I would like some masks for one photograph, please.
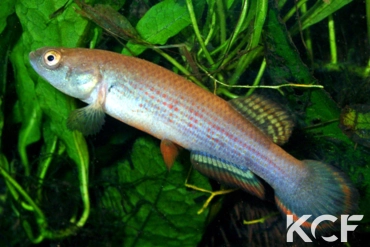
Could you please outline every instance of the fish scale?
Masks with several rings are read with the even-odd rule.
[[[286,177],[283,166],[290,165],[291,174],[300,172],[292,170],[299,168],[301,162],[290,156],[278,146],[274,144],[262,133],[252,125],[226,102],[217,96],[204,90],[180,76],[145,61],[129,57],[125,57],[121,63],[108,68],[114,76],[110,76],[101,83],[116,85],[107,95],[107,100],[105,106],[106,113],[122,121],[140,129],[160,139],[168,139],[189,150],[196,150],[208,153],[217,153],[217,157],[227,160],[243,168],[248,169],[260,176],[274,187],[277,176]],[[190,120],[190,111],[196,111],[204,118],[197,118],[197,124]],[[157,101],[162,101],[161,92],[171,95],[166,105]],[[128,100],[132,105],[126,108],[123,103],[125,95],[130,95]],[[142,112],[143,117],[137,117],[137,111]],[[121,76],[119,71],[129,71]],[[93,100],[89,99],[84,102],[91,104]],[[109,66],[104,64],[104,71]]]
[[[310,160],[297,160],[278,146],[286,142],[291,132],[292,124],[288,115],[279,107],[268,99],[256,96],[238,98],[228,102],[188,81],[184,78],[168,70],[147,61],[106,51],[98,50],[45,47],[30,53],[30,62],[35,71],[56,88],[65,93],[86,102],[88,106],[71,113],[69,119],[70,127],[88,133],[97,131],[103,122],[103,112],[123,122],[148,133],[162,140],[161,150],[164,155],[170,153],[174,143],[191,151],[191,160],[195,168],[204,174],[221,182],[242,188],[260,197],[264,196],[264,189],[255,174],[271,185],[275,192],[275,200],[282,213],[294,215],[294,220],[307,213],[314,216],[303,225],[308,228],[315,218],[324,214],[338,215],[352,213],[357,209],[358,193],[346,176],[335,168],[321,162]],[[333,227],[334,223],[330,222],[317,227],[322,230]],[[90,120],[90,127],[83,126]]]

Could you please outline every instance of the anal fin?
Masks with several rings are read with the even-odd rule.
[[[179,152],[179,147],[175,144],[169,140],[165,139],[164,138],[161,142],[160,147],[161,152],[166,166],[169,171],[172,167]]]
[[[229,102],[231,106],[271,139],[275,144],[281,145],[288,141],[293,129],[294,123],[289,113],[280,106],[274,102],[266,98],[259,95],[254,94],[246,97],[241,97],[234,99]]]
[[[203,174],[225,184],[241,188],[262,199],[264,198],[265,192],[263,186],[259,180],[250,170],[244,169],[243,170],[234,164],[224,160],[202,152],[196,151],[191,151],[191,161],[195,169],[199,171]]]

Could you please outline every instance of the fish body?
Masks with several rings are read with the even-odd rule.
[[[150,134],[161,140],[167,140],[191,151],[193,165],[203,173],[222,182],[241,187],[263,198],[263,190],[254,175],[255,174],[269,183],[274,190],[277,203],[282,212],[286,214],[294,214],[295,220],[303,214],[312,214],[317,217],[323,214],[337,215],[353,212],[357,206],[357,192],[345,176],[334,168],[320,162],[307,160],[303,161],[297,160],[272,141],[271,137],[245,117],[238,107],[199,87],[180,76],[162,67],[141,59],[100,50],[57,48],[45,47],[30,53],[30,61],[33,69],[60,91],[86,102],[89,106],[79,111],[71,117],[71,124],[88,112],[96,112],[92,125],[101,125],[101,115],[105,113],[125,123]],[[257,109],[273,115],[274,111],[255,103]],[[254,118],[263,123],[270,117],[265,114],[265,119]],[[90,130],[95,133],[95,126]],[[248,101],[253,109],[254,104]]]

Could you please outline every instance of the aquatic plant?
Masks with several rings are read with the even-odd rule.
[[[226,199],[216,200],[209,205],[203,206],[210,192],[219,186],[192,170],[188,178],[189,164],[188,155],[185,151],[169,172],[163,163],[157,141],[110,118],[99,135],[86,138],[79,133],[69,131],[66,126],[67,115],[80,103],[57,91],[39,77],[29,65],[28,52],[43,46],[87,47],[107,49],[133,56],[138,56],[173,70],[202,87],[228,99],[256,92],[269,95],[284,103],[296,118],[296,132],[285,148],[300,158],[315,158],[339,167],[348,174],[359,189],[361,196],[360,213],[365,215],[360,231],[368,231],[370,193],[368,184],[370,180],[368,140],[369,127],[367,111],[369,87],[369,44],[370,14],[365,12],[364,3],[345,0],[311,2],[304,0],[293,3],[281,1],[277,4],[268,0],[248,1],[193,1],[189,0],[141,1],[107,0],[103,1],[59,0],[52,1],[24,0],[17,1],[3,0],[0,4],[0,56],[2,60],[0,74],[0,174],[0,245],[35,244],[43,242],[80,243],[134,246],[194,246],[203,239],[213,237],[205,233],[206,227],[217,214]],[[184,186],[185,180],[206,192],[190,190]],[[344,133],[338,126],[340,118]],[[348,16],[347,23],[340,17]]]

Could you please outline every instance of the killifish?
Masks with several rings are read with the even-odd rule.
[[[302,226],[309,227],[315,218],[324,214],[337,215],[353,213],[357,209],[358,193],[345,174],[331,166],[315,160],[298,160],[283,150],[279,145],[287,141],[290,135],[293,125],[288,114],[281,108],[269,100],[258,96],[242,97],[230,101],[226,101],[192,83],[181,76],[150,62],[141,59],[101,50],[44,47],[30,53],[30,63],[37,73],[56,88],[66,94],[86,102],[88,106],[72,112],[67,121],[68,128],[88,134],[96,133],[104,122],[104,115],[107,114],[123,122],[147,133],[161,140],[161,150],[166,162],[171,165],[175,157],[174,153],[178,146],[189,150],[191,162],[195,168],[204,174],[222,183],[241,188],[263,199],[265,191],[260,178],[266,181],[274,190],[276,203],[282,213],[292,215],[294,220],[298,220],[302,215],[312,215]],[[333,222],[327,221],[319,225],[319,229],[333,228]]]

